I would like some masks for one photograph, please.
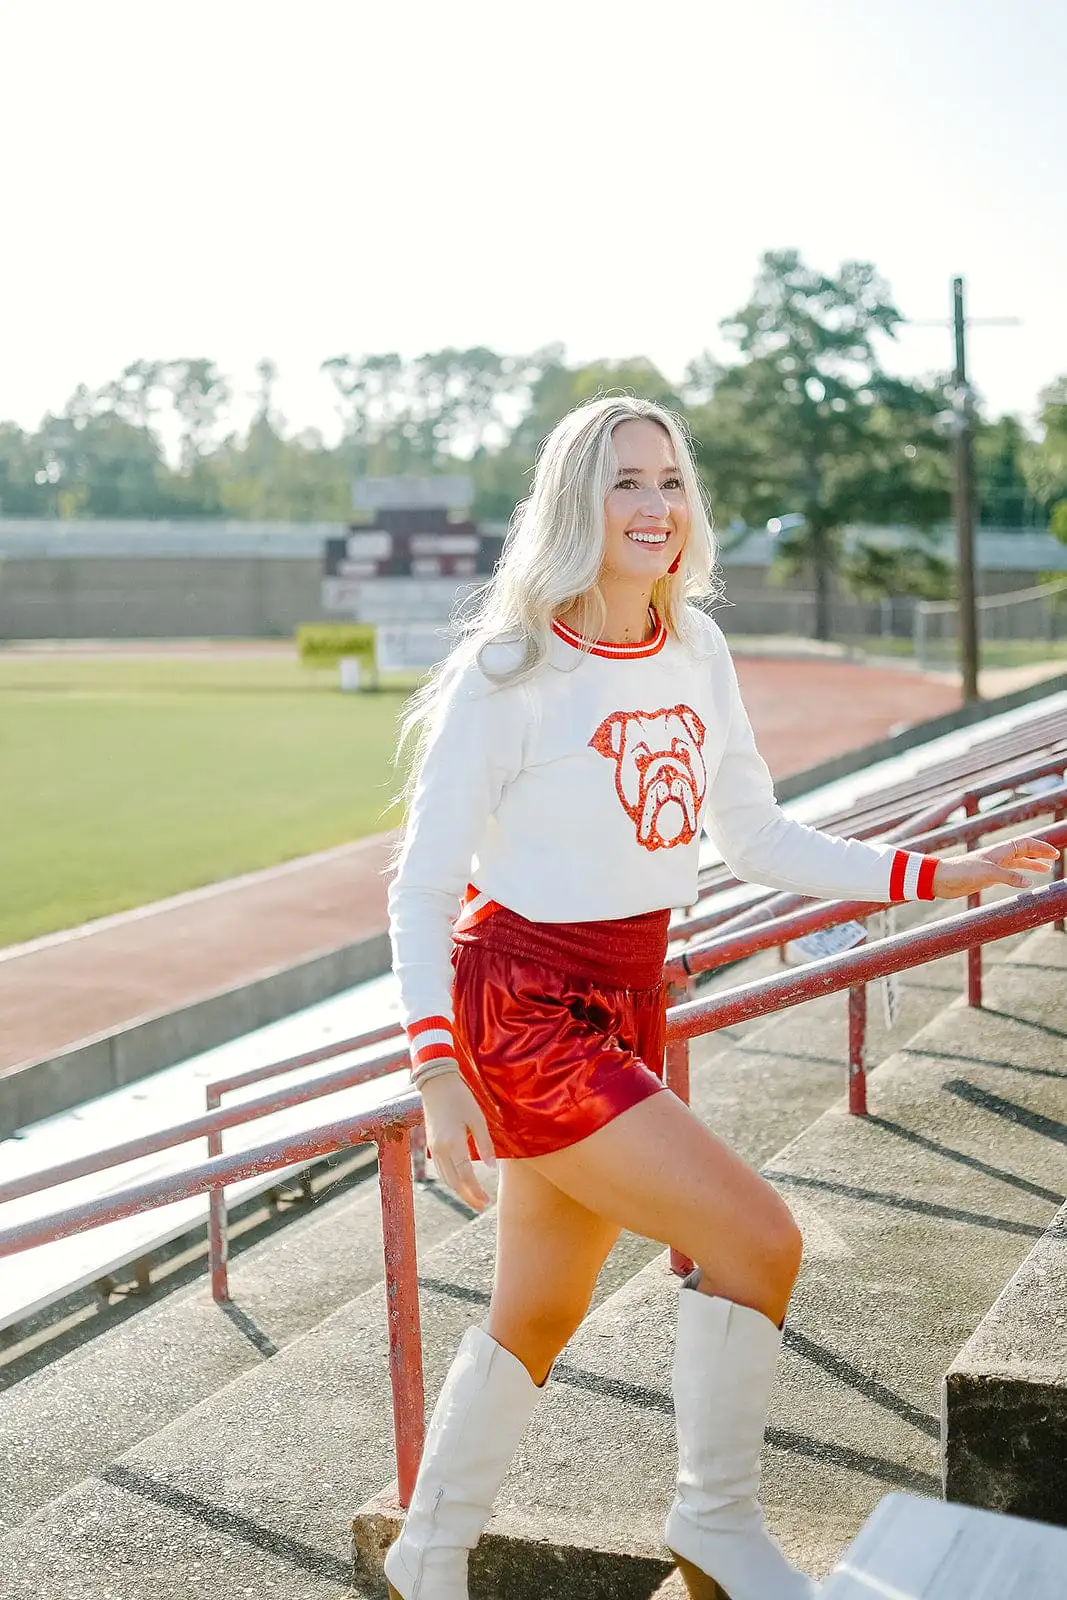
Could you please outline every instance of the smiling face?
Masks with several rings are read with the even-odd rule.
[[[600,584],[641,585],[648,589],[668,572],[689,537],[690,513],[683,480],[677,467],[671,438],[657,422],[639,417],[619,423],[613,430],[612,440],[619,467],[604,501],[605,541]]]

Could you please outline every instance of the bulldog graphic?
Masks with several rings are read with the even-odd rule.
[[[702,755],[706,729],[694,709],[681,704],[650,712],[615,712],[602,722],[589,742],[591,747],[616,762],[616,788],[621,803],[636,824],[637,841],[649,851],[689,843],[696,837],[698,816],[706,788],[706,770]]]

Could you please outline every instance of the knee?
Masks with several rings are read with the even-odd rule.
[[[544,1354],[547,1360],[552,1361],[556,1358],[577,1331],[583,1321],[587,1306],[564,1305],[540,1307],[529,1314],[525,1320],[526,1335]]]
[[[492,1337],[512,1352],[527,1368],[535,1383],[543,1383],[557,1357],[581,1325],[587,1306],[547,1304],[534,1307],[491,1307],[488,1329]]]
[[[800,1270],[803,1251],[803,1241],[800,1229],[784,1201],[772,1190],[773,1199],[759,1232],[757,1243],[758,1256],[770,1280],[776,1289],[787,1295],[791,1292]]]

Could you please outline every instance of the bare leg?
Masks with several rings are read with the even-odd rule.
[[[703,1269],[698,1293],[681,1290],[672,1385],[679,1447],[678,1481],[664,1540],[677,1557],[691,1600],[814,1600],[814,1584],[790,1564],[766,1530],[758,1500],[759,1456],[785,1313],[801,1260],[801,1236],[784,1202],[766,1182],[723,1144],[670,1092],[642,1102],[572,1148],[536,1159],[533,1165],[571,1198],[615,1223],[681,1249]]]
[[[500,1164],[496,1273],[488,1326],[489,1335],[523,1362],[535,1383],[543,1384],[557,1355],[578,1328],[588,1308],[598,1274],[619,1233],[619,1225],[568,1196],[535,1168],[531,1160],[503,1160]]]
[[[622,1227],[681,1250],[702,1268],[700,1291],[757,1310],[777,1326],[782,1323],[800,1264],[801,1235],[784,1201],[764,1179],[710,1132],[684,1104],[668,1091],[646,1099],[573,1147],[525,1162],[579,1205]]]
[[[497,1270],[487,1332],[473,1327],[466,1333],[431,1420],[420,1472],[404,1531],[385,1557],[391,1600],[411,1600],[425,1592],[435,1600],[467,1600],[467,1557],[488,1518],[493,1497],[524,1430],[552,1364],[586,1313],[599,1270],[618,1234],[618,1226],[570,1199],[522,1160],[500,1162]]]

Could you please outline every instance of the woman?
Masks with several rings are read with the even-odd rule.
[[[714,593],[712,531],[681,422],[663,408],[632,398],[602,398],[571,411],[541,446],[530,496],[516,511],[497,573],[464,625],[465,637],[416,703],[405,729],[421,733],[407,828],[390,894],[390,935],[436,1173],[475,1209],[487,1205],[471,1156],[499,1166],[497,1266],[488,1324],[465,1335],[431,1420],[412,1507],[385,1564],[392,1600],[468,1600],[467,1560],[556,1357],[581,1322],[602,1264],[623,1227],[681,1250],[700,1270],[680,1291],[673,1379],[680,1470],[665,1536],[694,1598],[792,1600],[815,1592],[766,1532],[757,1498],[758,1459],[786,1309],[801,1260],[801,1236],[782,1198],[663,1087],[663,966],[670,909],[694,902],[702,825],[739,878],[810,895],[883,901],[963,895],[1000,883],[1023,886],[1057,854],[1041,841],[1015,841],[946,862],[824,834],[783,817],[754,743],[722,632],[692,600]]]

